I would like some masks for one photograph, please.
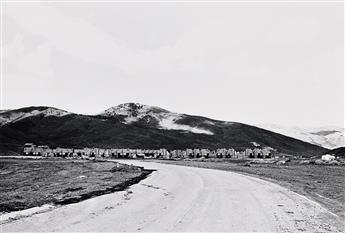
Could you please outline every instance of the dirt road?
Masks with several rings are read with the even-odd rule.
[[[14,221],[0,226],[3,232],[10,231],[94,231],[147,231],[204,231],[251,232],[255,231],[266,232],[333,232],[340,231],[341,227],[337,218],[319,205],[299,195],[273,183],[231,172],[136,161],[124,161],[128,163],[142,166],[149,168],[157,169],[149,177],[125,191],[98,197],[78,203],[60,207],[50,211]]]

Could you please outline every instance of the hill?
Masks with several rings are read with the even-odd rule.
[[[257,127],[235,122],[227,122],[210,119],[205,117],[174,113],[164,109],[135,103],[129,103],[113,107],[97,115],[81,115],[50,107],[31,107],[5,111],[0,113],[1,124],[0,129],[0,148],[3,153],[21,153],[23,144],[27,142],[32,142],[39,145],[45,144],[51,147],[81,147],[126,148],[149,148],[156,149],[161,148],[174,149],[197,148],[233,148],[237,150],[258,147],[271,147],[280,152],[297,155],[314,155],[324,153],[327,149]]]
[[[329,154],[334,154],[335,156],[345,158],[345,147],[340,147],[329,151]]]
[[[312,128],[286,127],[284,126],[273,124],[263,124],[261,125],[257,125],[258,127],[266,129],[270,131],[282,134],[288,136],[326,148],[330,149],[334,149],[340,147],[344,147],[345,145],[344,134],[345,128],[331,126]]]

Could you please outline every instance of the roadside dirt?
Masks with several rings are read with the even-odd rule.
[[[134,161],[122,161],[122,162],[157,170],[144,180],[124,191],[104,195],[35,215],[2,225],[3,232],[16,231],[72,231],[95,232],[106,231],[110,232],[119,231],[177,231],[250,232],[256,231],[265,232],[341,232],[344,227],[338,219],[318,204],[298,194],[276,184],[252,177],[225,171]]]

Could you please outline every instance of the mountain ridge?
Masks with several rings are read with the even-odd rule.
[[[24,112],[28,114],[12,122],[8,122],[0,127],[0,138],[2,143],[0,149],[5,150],[20,151],[23,144],[27,142],[32,142],[38,144],[46,144],[52,147],[56,146],[75,147],[94,147],[135,148],[162,148],[173,149],[196,148],[234,148],[239,150],[250,147],[272,147],[283,153],[306,155],[320,154],[328,150],[321,147],[257,127],[237,122],[230,122],[215,120],[204,117],[171,112],[162,108],[134,103],[126,103],[108,109],[96,115],[86,115],[73,113],[50,107],[33,107],[11,110],[0,113],[0,118],[16,113],[22,116]],[[30,111],[36,113],[30,115]]]
[[[338,147],[345,147],[344,133],[345,129],[341,127],[330,126],[326,127],[320,127],[306,128],[306,129],[298,127],[290,127],[282,126],[275,124],[258,124],[257,126],[268,130],[298,139],[317,145],[330,149],[334,149]]]

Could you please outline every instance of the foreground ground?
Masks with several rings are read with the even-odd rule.
[[[25,209],[50,203],[55,204],[66,204],[75,202],[106,193],[124,189],[130,184],[141,178],[145,172],[135,167],[125,166],[120,166],[116,163],[112,162],[98,162],[82,160],[40,159],[24,159],[0,158],[0,212],[7,212]]]
[[[304,165],[294,164],[293,160],[290,164],[283,165],[269,164],[251,164],[250,167],[239,161],[222,161],[218,162],[198,161],[159,161],[165,163],[204,168],[208,168],[229,171],[233,171],[252,175],[272,181],[288,188],[300,194],[307,196],[321,204],[340,217],[344,220],[345,218],[345,166],[336,166],[314,165],[308,164]]]
[[[19,219],[2,225],[2,231],[66,231],[70,232],[81,231],[106,231],[110,232],[121,231],[204,231],[251,232],[255,231],[268,232],[332,232],[341,231],[343,226],[338,218],[316,203],[306,198],[276,184],[252,177],[225,171],[136,161],[123,161],[155,170],[149,177],[125,191],[105,195],[62,207],[46,212]]]

